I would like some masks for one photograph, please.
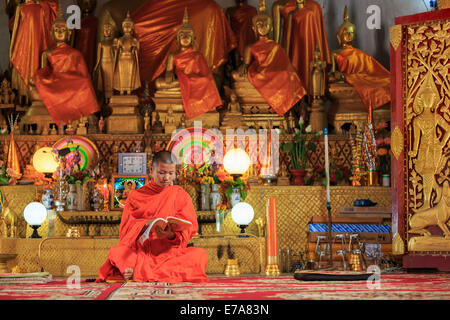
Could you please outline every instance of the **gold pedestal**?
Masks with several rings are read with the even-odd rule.
[[[256,89],[251,84],[247,79],[239,81],[235,81],[233,84],[233,89],[237,97],[242,110],[243,116],[242,120],[246,127],[268,128],[269,122],[274,126],[287,128],[287,124],[284,117],[279,117],[267,103]]]
[[[161,122],[165,129],[165,134],[172,134],[173,130],[180,128],[183,116],[185,116],[185,113],[181,96],[179,89],[167,89],[157,91],[153,100],[155,104],[155,111],[152,113],[153,125],[155,121],[157,112]],[[220,117],[219,113],[214,108],[213,110],[191,119],[185,119],[185,126],[190,127],[194,126],[194,122],[197,121],[201,122],[202,128],[219,128]],[[166,119],[169,107],[172,107],[172,124],[166,126]]]
[[[450,251],[450,239],[446,239],[445,237],[439,236],[418,236],[414,237],[411,237],[408,243],[408,250],[411,251]]]
[[[346,83],[331,83],[329,87],[330,96],[332,103],[327,113],[328,115],[328,122],[334,126],[336,133],[340,133],[341,126],[347,123],[354,123],[359,128],[363,129],[367,121],[368,115],[368,111],[362,102],[360,97],[355,89],[350,85]],[[381,122],[385,122],[390,120],[390,104],[387,104],[373,111],[373,122],[375,125]]]
[[[246,124],[242,121],[243,117],[242,113],[235,113],[227,112],[224,117],[220,127],[222,130],[231,129],[239,129],[239,128],[243,129],[247,129],[247,128]]]
[[[310,120],[309,120],[312,130],[312,132],[317,132],[323,130],[323,129],[328,127],[326,114],[325,114],[323,102],[319,100],[314,100],[311,107]]]
[[[144,132],[144,119],[139,113],[138,107],[139,103],[138,97],[134,95],[115,95],[111,97],[109,105],[112,109],[112,114],[108,117],[106,121],[107,133],[136,134]]]
[[[26,133],[22,131],[25,125],[37,124],[36,134],[45,134],[49,131],[51,123],[55,123],[44,104],[41,100],[37,101],[33,101],[26,113],[22,118],[20,124],[20,128],[22,133]],[[45,127],[48,130],[44,130]]]
[[[240,275],[240,270],[238,264],[238,260],[236,259],[228,259],[224,274],[228,276],[235,276]]]
[[[278,264],[268,264],[266,267],[265,274],[268,276],[276,276],[280,275],[280,272]]]

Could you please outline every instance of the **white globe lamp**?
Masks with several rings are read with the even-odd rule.
[[[250,157],[248,155],[244,150],[239,148],[235,148],[228,151],[225,155],[223,161],[224,167],[227,172],[234,177],[238,177],[244,174],[248,169],[251,163]]]
[[[45,220],[47,216],[47,210],[43,204],[39,202],[30,202],[24,209],[24,218],[29,225],[30,225],[30,227],[34,229],[33,234],[29,237],[32,238],[40,238],[42,237],[38,234],[37,230]]]
[[[249,204],[245,202],[239,202],[232,208],[231,212],[231,216],[233,220],[238,226],[240,229],[241,227],[241,233],[245,233],[245,229],[253,219],[254,217],[254,211],[253,207]]]

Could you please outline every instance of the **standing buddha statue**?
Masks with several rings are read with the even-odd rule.
[[[82,11],[81,25],[80,29],[76,30],[75,37],[75,45],[74,47],[82,53],[85,59],[86,64],[90,73],[92,73],[96,60],[96,50],[96,44],[98,19],[93,14],[97,4],[97,0],[78,0],[77,2]]]
[[[172,88],[178,86],[180,87],[181,95],[186,116],[186,119],[191,119],[222,105],[222,101],[218,91],[212,74],[202,53],[193,49],[194,45],[195,37],[194,29],[188,24],[188,12],[186,7],[182,24],[177,31],[177,41],[179,49],[168,56],[165,76],[157,79],[156,84],[157,88]]]
[[[45,105],[54,122],[58,124],[62,122],[65,124],[69,121],[77,120],[83,117],[99,111],[99,107],[97,103],[96,97],[84,59],[81,53],[67,44],[70,37],[71,30],[69,30],[63,17],[61,9],[59,9],[57,18],[52,25],[52,34],[57,46],[42,53],[41,64],[42,68],[35,73],[32,79],[33,83],[36,87],[38,94]]]
[[[235,80],[246,77],[253,86],[278,115],[283,115],[306,94],[305,90],[300,79],[281,46],[274,41],[269,39],[269,35],[272,30],[272,19],[265,11],[265,5],[263,4],[258,15],[253,18],[253,29],[257,35],[258,41],[252,45],[247,47],[244,56],[244,61],[240,68],[232,74]]]
[[[345,6],[344,15],[344,22],[339,28],[337,34],[337,38],[339,42],[340,48],[332,53],[333,61],[330,76],[330,81],[338,81],[343,79],[357,91],[367,109],[371,108],[374,110],[382,106],[390,101],[390,72],[384,68],[381,64],[372,57],[360,49],[354,48],[352,44],[356,33],[356,26],[349,21],[348,10]]]
[[[122,24],[122,27],[124,35],[120,38],[114,39],[113,46],[115,53],[113,88],[119,91],[121,96],[125,94],[130,95],[132,91],[133,91],[141,87],[139,68],[139,62],[138,55],[140,47],[139,42],[133,35],[134,24],[130,17],[129,12]]]
[[[114,64],[115,59],[114,58],[113,42],[112,31],[112,27],[111,23],[105,23],[103,28],[104,32],[104,39],[98,43],[97,50],[97,60],[96,64],[94,68],[94,73],[93,78],[96,85],[97,90],[103,92],[107,103],[108,103],[110,99],[113,94],[113,86]]]
[[[33,0],[26,0],[26,2],[17,6],[14,18],[14,23],[10,45],[10,61],[12,65],[12,87],[18,91],[19,96],[24,97],[26,104],[28,101],[29,80],[40,67],[40,54],[49,48],[50,40],[50,36],[49,29],[46,24],[45,12],[41,6]]]
[[[285,50],[309,93],[310,89],[310,65],[313,59],[314,51],[318,45],[322,57],[327,63],[331,63],[330,55],[326,33],[323,22],[322,10],[318,4],[312,0],[295,0],[295,9],[290,11],[285,21],[286,29],[286,38],[283,42]]]

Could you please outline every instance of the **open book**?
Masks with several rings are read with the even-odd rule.
[[[151,232],[153,232],[157,226],[161,228],[163,230],[168,226],[166,225],[170,225],[173,231],[183,231],[193,225],[190,221],[170,216],[165,219],[163,218],[159,218],[153,219],[149,226],[148,227],[142,235],[140,239],[141,244],[145,244],[144,243],[150,236]]]

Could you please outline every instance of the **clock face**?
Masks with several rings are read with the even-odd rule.
[[[130,154],[119,154],[119,174],[141,175],[146,174],[146,153],[134,153]]]

